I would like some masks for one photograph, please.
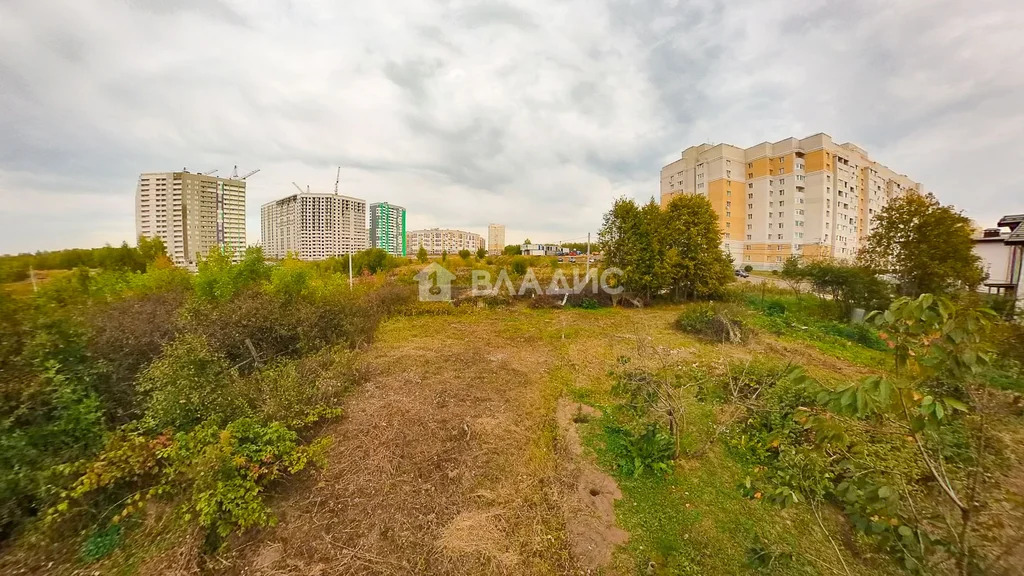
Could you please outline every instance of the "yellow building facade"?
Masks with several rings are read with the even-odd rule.
[[[789,138],[772,143],[765,142],[745,149],[727,144],[704,144],[684,149],[680,159],[661,169],[661,202],[663,207],[677,194],[698,194],[707,197],[718,215],[723,236],[723,248],[733,259],[735,267],[750,265],[755,269],[778,269],[789,256],[796,255],[808,259],[832,257],[845,260],[852,259],[870,228],[874,217],[889,200],[910,190],[921,191],[920,184],[870,159],[864,150],[850,143],[835,144],[829,135],[820,133],[801,139]]]

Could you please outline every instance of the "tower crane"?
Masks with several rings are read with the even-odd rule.
[[[242,176],[241,177],[242,181],[260,171],[261,169],[257,168],[249,172]]]
[[[217,171],[218,173],[218,169],[215,169],[210,171],[201,173],[202,175],[206,175],[207,176],[215,174]]]
[[[338,193],[339,186],[340,180],[340,172],[341,168],[339,165],[337,172],[336,180],[334,190],[334,194],[337,195]]]

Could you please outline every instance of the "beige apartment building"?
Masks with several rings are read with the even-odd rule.
[[[236,260],[240,258],[246,247],[245,213],[246,181],[240,178],[219,178],[211,175],[181,171],[181,172],[140,173],[136,193],[136,236],[160,237],[165,243],[168,255],[176,265],[194,268],[200,258],[216,247],[230,251]]]
[[[302,193],[264,204],[261,208],[261,238],[265,256],[272,258],[283,258],[291,254],[301,260],[319,260],[352,253],[368,248],[367,226],[367,205],[365,200],[329,193]]]
[[[819,133],[803,139],[789,138],[773,143],[765,142],[746,149],[726,144],[693,146],[683,151],[682,158],[661,169],[661,203],[664,207],[675,195],[687,193],[705,195],[719,216],[723,237],[723,250],[731,255],[737,268],[750,264],[754,269],[776,269],[792,254],[809,258],[832,257],[847,260],[853,257],[871,226],[873,217],[889,200],[910,190],[921,191],[921,185],[870,159],[867,152],[852,143],[835,144],[829,135]]]
[[[453,254],[465,249],[475,252],[481,247],[486,248],[486,243],[481,235],[465,231],[450,229],[435,229],[415,230],[407,233],[407,244],[410,255],[418,252],[420,246],[424,247],[428,254],[440,254],[444,252]]]
[[[501,255],[505,245],[505,225],[501,224],[489,224],[488,229],[488,237],[487,241],[488,251],[489,255]]]

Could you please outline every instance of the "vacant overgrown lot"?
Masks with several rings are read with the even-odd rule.
[[[958,572],[954,544],[941,539],[960,518],[950,514],[910,435],[886,416],[851,416],[830,409],[826,393],[887,372],[893,355],[878,328],[849,326],[819,313],[827,304],[814,297],[733,290],[727,302],[628,308],[559,308],[551,302],[499,300],[410,304],[397,285],[372,283],[352,297],[336,278],[302,277],[298,268],[265,280],[262,289],[217,295],[228,280],[157,297],[113,298],[75,320],[89,329],[88,356],[105,358],[99,383],[110,386],[138,377],[138,399],[98,390],[112,405],[101,455],[140,437],[164,458],[178,457],[239,472],[232,439],[253,437],[249,444],[272,447],[278,474],[258,483],[261,521],[247,526],[221,508],[210,520],[233,521],[219,536],[215,524],[196,521],[203,508],[180,498],[154,496],[150,503],[111,525],[109,515],[125,508],[121,498],[155,482],[133,476],[123,490],[87,501],[104,505],[83,514],[64,546],[42,554],[32,547],[33,530],[8,544],[0,566],[10,573],[222,574],[858,574],[951,573]],[[971,573],[1011,574],[1020,561],[1022,442],[1018,372],[1008,363],[979,376],[995,383],[985,401],[991,454],[984,457],[984,498],[969,536],[975,544]],[[622,493],[613,503],[614,520],[630,537],[598,565],[581,560],[580,550],[608,545],[578,521],[593,497],[613,492],[605,477]],[[961,486],[972,468],[970,417],[957,411],[937,434],[943,469]],[[181,385],[181,373],[203,382],[203,370],[211,370],[239,405],[216,408],[225,414],[206,432],[192,404],[161,400],[161,390],[199,394],[195,406],[218,406],[216,392]],[[163,335],[120,321],[173,313],[175,331]],[[165,486],[162,469],[201,488],[203,481],[169,462],[152,474]],[[560,401],[578,403],[569,433],[555,418]],[[809,416],[835,423],[846,439],[819,444],[827,429]],[[286,468],[284,460],[311,451],[317,465]],[[161,419],[191,432],[179,439],[162,434]],[[377,290],[398,291],[386,303],[371,295]],[[310,324],[300,324],[284,312],[299,309]],[[947,390],[938,401],[957,406],[956,392]],[[162,452],[171,440],[181,444],[181,454]],[[247,474],[260,458],[254,454],[242,463]],[[189,442],[205,447],[203,455],[186,452]],[[849,477],[870,479],[851,492]],[[115,353],[129,344],[136,360]],[[138,419],[143,428],[115,426]],[[222,371],[246,363],[225,380]],[[206,356],[211,345],[227,357]],[[372,326],[361,323],[372,310]]]

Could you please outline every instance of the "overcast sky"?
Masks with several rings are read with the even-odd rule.
[[[0,253],[119,243],[134,237],[134,190],[142,171],[262,169],[248,181],[248,242],[259,242],[259,205],[294,192],[292,180],[315,191],[332,191],[339,164],[342,194],[407,206],[409,227],[450,227],[485,233],[489,221],[507,224],[507,241],[568,241],[596,232],[613,199],[624,194],[643,200],[658,195],[659,169],[689,145],[711,141],[742,146],[823,132],[865,148],[875,160],[908,175],[986,226],[1005,213],[1024,212],[1024,4],[1021,0],[857,1],[516,1],[358,2],[278,0],[0,0]]]

